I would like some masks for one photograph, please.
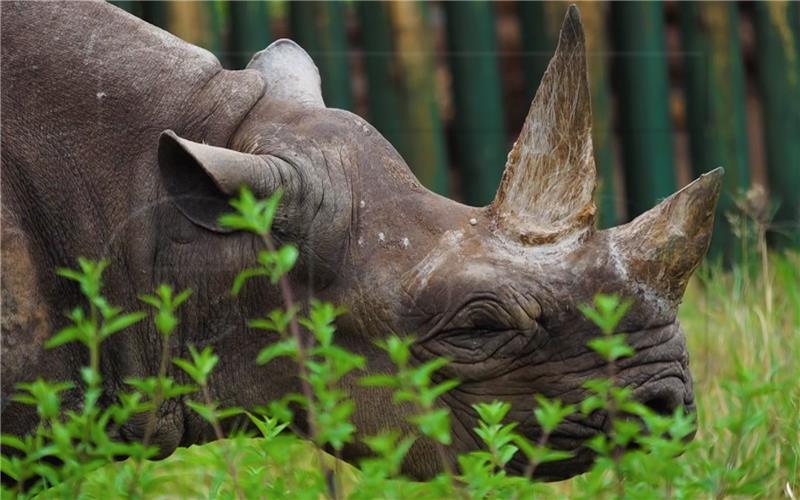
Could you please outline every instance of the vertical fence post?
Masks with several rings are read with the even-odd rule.
[[[429,188],[445,196],[449,190],[448,161],[436,92],[435,66],[432,41],[426,4],[419,2],[362,2],[357,7],[365,43],[365,65],[368,82],[369,113],[374,124],[400,152],[420,181]]]
[[[608,5],[602,2],[584,1],[578,3],[585,32],[589,78],[593,116],[592,134],[599,183],[596,199],[599,210],[599,224],[603,227],[611,227],[619,222],[614,184],[615,157],[610,82],[607,60],[608,47],[606,39],[607,31]],[[523,54],[522,63],[526,82],[531,100],[556,46],[559,30],[569,2],[519,2],[518,13],[520,18]]]
[[[397,74],[402,75],[404,98],[403,112],[405,127],[410,135],[411,155],[409,160],[417,176],[424,184],[440,194],[448,194],[449,190],[448,160],[436,91],[436,69],[428,8],[427,4],[412,2],[389,2],[390,19],[396,43],[398,68]]]
[[[167,29],[173,34],[190,43],[201,46],[215,54],[218,58],[222,59],[222,52],[221,15],[218,10],[221,6],[217,1],[209,2],[165,2],[167,8],[166,13]]]
[[[111,4],[141,18],[141,6],[139,1],[133,0],[111,0],[110,2]]]
[[[585,1],[578,4],[581,12],[585,33],[590,90],[592,102],[593,125],[592,131],[595,161],[598,174],[598,187],[596,199],[599,210],[599,223],[601,227],[612,227],[619,222],[616,203],[617,195],[614,184],[614,169],[616,161],[614,148],[613,119],[611,109],[610,85],[607,61],[608,51],[606,37],[607,32],[608,4],[601,2]]]
[[[614,71],[619,99],[619,121],[622,143],[629,218],[640,214],[674,191],[676,183],[673,157],[672,128],[669,110],[669,95],[665,41],[663,6],[661,2],[621,2],[612,4],[612,13],[615,48]]]
[[[166,30],[168,22],[167,2],[162,0],[156,1],[138,1],[142,19],[158,27]]]
[[[266,2],[261,0],[233,1],[229,2],[231,25],[230,39],[231,53],[231,61],[237,70],[245,67],[254,53],[260,51],[270,43],[271,36],[269,22],[269,15]]]
[[[555,48],[558,37],[558,32],[567,4],[558,2],[517,1],[517,13],[520,19],[521,35],[521,43],[523,54],[521,61],[524,75],[529,94],[527,98],[529,103],[533,97]]]
[[[503,118],[502,92],[496,50],[497,46],[493,5],[483,0],[464,2],[444,2],[447,22],[448,57],[452,74],[452,80],[455,108],[455,119],[454,123],[456,159],[461,170],[462,190],[466,204],[484,206],[493,200],[503,172],[506,158],[506,137]]]
[[[800,58],[800,10],[795,2],[758,2],[755,7],[756,19],[756,42],[758,54],[758,80],[764,113],[764,134],[767,159],[767,170],[771,197],[780,204],[774,222],[776,231],[774,235],[776,243],[800,245]]]
[[[725,214],[735,208],[734,197],[748,188],[750,180],[743,72],[739,34],[739,23],[736,4],[721,2],[685,2],[680,5],[681,26],[686,74],[685,80],[687,113],[692,171],[697,176],[718,166],[725,167],[724,187],[718,207],[711,247],[712,254],[725,256],[728,261],[734,261],[739,253],[732,229]]]
[[[312,57],[319,68],[322,82],[323,95],[326,105],[333,108],[352,109],[352,101],[344,10],[347,5],[342,2],[308,1],[290,2],[290,25],[292,36]]]
[[[403,76],[396,65],[395,48],[387,2],[364,1],[355,3],[363,41],[365,75],[368,83],[367,101],[370,122],[404,157],[411,152],[403,132],[402,113],[402,91],[399,84]]]

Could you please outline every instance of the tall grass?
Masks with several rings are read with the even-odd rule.
[[[700,446],[694,448],[682,459],[693,465],[691,472],[705,477],[715,485],[715,497],[739,494],[776,498],[783,497],[798,498],[800,483],[800,253],[788,252],[781,255],[774,254],[750,266],[744,264],[724,273],[719,264],[702,267],[687,292],[679,315],[687,335],[698,406],[699,429],[696,439]]]

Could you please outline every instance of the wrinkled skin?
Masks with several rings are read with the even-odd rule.
[[[87,353],[72,344],[47,352],[41,344],[65,322],[61,313],[82,303],[77,287],[53,276],[55,266],[73,266],[78,256],[112,259],[106,279],[109,301],[130,310],[141,307],[134,298],[164,282],[195,292],[181,312],[181,326],[169,349],[172,356],[186,355],[187,345],[212,346],[222,359],[210,382],[213,397],[226,405],[255,406],[300,389],[295,365],[282,359],[260,368],[253,363],[259,350],[275,338],[246,328],[246,321],[282,304],[276,288],[251,281],[239,299],[229,295],[235,272],[253,262],[261,242],[251,235],[221,230],[214,222],[242,183],[264,198],[280,187],[287,191],[273,231],[277,241],[296,243],[302,255],[290,278],[297,297],[334,301],[351,312],[338,322],[337,342],[368,359],[368,373],[391,372],[391,364],[374,342],[391,332],[417,337],[413,352],[417,362],[444,355],[453,361],[438,376],[459,378],[463,383],[440,401],[452,411],[454,443],[446,452],[454,465],[456,454],[478,448],[472,403],[500,399],[513,403],[510,417],[531,440],[540,434],[532,415],[534,392],[575,404],[586,396],[583,381],[606,374],[606,365],[585,344],[600,333],[577,310],[598,292],[617,293],[635,302],[620,328],[637,353],[619,364],[618,382],[632,387],[635,398],[666,414],[681,406],[694,411],[685,340],[675,317],[685,284],[707,248],[719,186],[719,171],[699,180],[627,226],[597,232],[593,226],[594,165],[589,156],[563,156],[559,172],[528,166],[523,133],[496,203],[484,208],[468,207],[432,193],[419,184],[401,157],[374,128],[352,113],[323,107],[316,70],[307,55],[291,42],[278,42],[255,57],[250,70],[226,72],[212,56],[105,4],[2,3],[3,342],[2,415],[4,431],[24,435],[36,423],[30,409],[8,401],[14,384],[38,377],[76,380]],[[107,402],[122,390],[125,377],[156,374],[162,339],[144,322],[104,343],[102,368]],[[579,444],[609,425],[602,413],[588,419],[572,416],[553,433],[551,444],[579,451],[575,459],[539,467],[536,474],[546,479],[565,478],[586,470],[592,458]],[[392,426],[408,430],[405,407],[392,405],[390,392],[361,386],[352,377],[344,381],[356,403],[355,423],[363,436]],[[209,428],[179,402],[162,406],[154,439],[164,457],[180,446],[213,439]],[[547,200],[548,209],[528,206],[553,190],[529,191],[524,204],[514,200],[530,173],[573,184],[589,198],[553,211],[565,196]],[[431,442],[416,442],[403,468],[416,478],[430,477],[442,468]],[[585,69],[579,64],[574,97],[581,120],[566,137],[586,141],[590,112],[583,90]],[[573,7],[566,19],[562,47],[583,50],[579,18]],[[120,439],[142,439],[145,418],[109,431]],[[355,460],[367,452],[358,442],[345,449],[345,459]],[[66,407],[78,405],[80,394],[67,394]],[[508,468],[519,473],[524,466],[518,456]],[[74,23],[88,23],[92,30],[72,30]],[[566,78],[555,64],[551,79]],[[536,124],[536,100],[528,121]]]

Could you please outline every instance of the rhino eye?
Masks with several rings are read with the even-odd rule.
[[[439,336],[438,341],[443,351],[456,362],[479,362],[490,360],[494,361],[518,357],[531,353],[543,344],[547,339],[546,332],[540,328],[526,329],[506,328],[504,329],[489,330],[481,329],[457,329],[445,331]]]
[[[502,341],[502,337],[507,337],[514,331],[508,330],[499,330],[495,331],[485,330],[454,330],[443,333],[441,341],[453,347],[461,349],[474,350],[480,349],[487,344],[498,339]]]

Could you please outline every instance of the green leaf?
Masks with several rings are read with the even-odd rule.
[[[296,343],[294,339],[285,339],[268,346],[260,351],[256,360],[259,365],[265,364],[278,357],[285,356],[290,356],[295,359],[298,351]]]
[[[393,388],[397,387],[401,384],[395,376],[383,374],[378,374],[361,377],[359,383],[364,386],[373,387],[384,387]]]
[[[269,271],[263,268],[247,268],[238,273],[234,280],[232,288],[232,294],[237,297],[241,290],[247,280],[251,278],[261,276],[267,276],[270,274]]]
[[[633,356],[634,350],[626,343],[624,334],[609,336],[593,339],[587,342],[588,346],[603,357],[607,361],[611,362],[621,358]]]
[[[511,404],[506,402],[497,401],[493,401],[490,403],[479,403],[472,405],[481,420],[486,423],[492,425],[500,424],[511,408]]]
[[[440,408],[422,414],[413,416],[408,419],[418,426],[419,430],[425,435],[437,441],[442,444],[447,445],[451,444],[449,413],[448,409]]]
[[[620,322],[628,310],[632,303],[629,299],[621,303],[619,297],[614,295],[597,294],[594,299],[594,307],[583,305],[579,306],[579,310],[589,319],[600,328],[604,335],[612,335]]]
[[[219,226],[237,230],[250,231],[252,232],[258,230],[246,218],[236,213],[228,213],[221,215],[218,219]]]
[[[21,451],[25,452],[28,448],[23,440],[16,436],[8,434],[2,434],[0,437],[0,443],[4,446],[11,447]]]
[[[199,382],[202,378],[200,373],[196,367],[190,362],[184,359],[180,358],[176,358],[171,361],[185,372],[196,382],[200,383],[200,385],[204,385]]]
[[[281,247],[277,252],[275,258],[275,267],[272,274],[272,283],[274,284],[278,282],[279,278],[289,272],[294,266],[299,255],[299,250],[293,245],[289,244]]]
[[[410,355],[410,346],[413,342],[413,338],[407,337],[402,339],[396,335],[392,335],[378,345],[389,354],[390,358],[395,365],[402,368],[407,366]]]
[[[193,293],[192,289],[187,288],[182,291],[174,298],[172,306],[174,310],[181,306]]]
[[[58,333],[46,341],[45,346],[47,349],[52,348],[71,342],[76,341],[81,339],[81,330],[75,325],[66,327],[58,332]]]
[[[433,374],[434,373],[443,367],[448,364],[448,360],[444,358],[435,358],[414,369],[412,375],[412,383],[417,386],[423,386],[429,383]]]
[[[248,417],[251,421],[258,429],[264,439],[272,439],[278,436],[282,431],[288,427],[289,423],[287,422],[282,422],[278,418],[265,416],[259,418],[248,412],[245,412]]]
[[[173,359],[173,363],[185,371],[199,385],[204,387],[207,383],[208,377],[215,367],[219,360],[218,356],[214,354],[211,346],[206,346],[203,350],[199,352],[191,345],[188,346],[192,361],[190,362],[184,359],[178,358]]]
[[[541,395],[536,394],[535,398],[537,402],[537,408],[533,411],[537,421],[545,433],[549,434],[568,416],[575,412],[576,408],[575,405],[563,405],[559,399],[551,400]]]
[[[154,318],[154,323],[157,329],[162,336],[167,337],[171,336],[178,324],[178,318],[170,311],[163,309],[157,312]]]
[[[217,410],[216,411],[216,419],[222,420],[236,416],[240,415],[244,413],[244,409],[240,407],[229,407]]]
[[[140,321],[146,317],[145,312],[136,312],[117,316],[106,323],[102,326],[100,333],[101,338],[105,338]]]
[[[291,321],[296,315],[300,308],[298,305],[293,305],[292,308],[286,310],[278,309],[272,310],[265,318],[252,320],[248,322],[248,326],[252,328],[274,331],[283,335],[285,334]]]
[[[216,417],[215,410],[201,403],[191,400],[187,399],[186,402],[187,406],[188,406],[205,420],[210,423],[216,422]]]

